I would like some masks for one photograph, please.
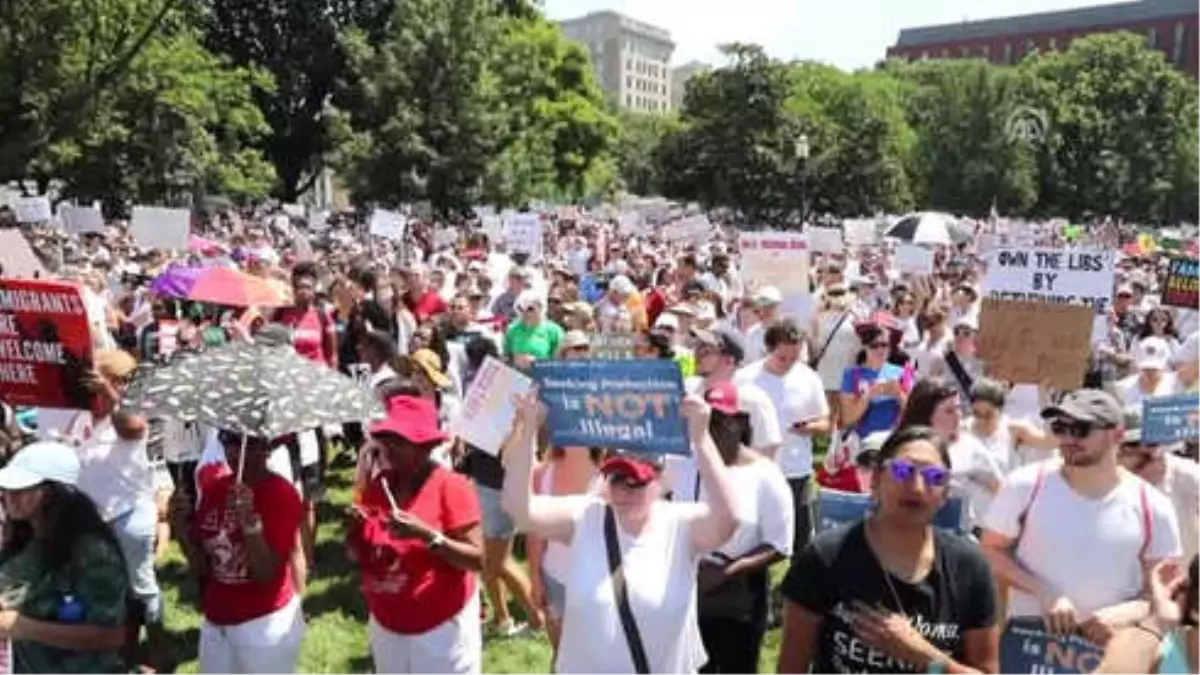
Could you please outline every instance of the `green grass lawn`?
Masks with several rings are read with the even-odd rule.
[[[360,592],[357,572],[344,554],[342,511],[351,501],[350,470],[330,473],[328,500],[321,508],[316,571],[310,577],[303,604],[308,627],[298,671],[308,673],[363,673],[373,670],[367,640],[367,612],[364,599]],[[198,610],[196,582],[188,573],[184,559],[177,545],[173,543],[158,568],[166,609],[166,623],[171,652],[181,663],[179,672],[198,673],[197,647],[201,615]],[[549,673],[551,653],[544,635],[532,634],[526,637],[486,640],[484,648],[484,673]],[[779,631],[774,629],[768,635],[760,662],[760,672],[773,672],[778,651]],[[782,563],[773,570],[773,579],[785,571]],[[520,616],[520,610],[514,607],[513,616]]]

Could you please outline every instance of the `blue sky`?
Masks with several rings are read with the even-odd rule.
[[[548,17],[558,20],[608,8],[668,29],[677,45],[672,62],[676,65],[695,59],[720,66],[717,44],[736,41],[761,44],[773,57],[823,60],[845,69],[870,67],[884,55],[902,27],[947,23],[1111,3],[1116,0],[920,0],[542,0]]]

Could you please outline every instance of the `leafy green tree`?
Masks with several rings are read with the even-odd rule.
[[[602,161],[615,141],[619,127],[607,111],[587,53],[579,44],[567,40],[556,25],[539,16],[519,18],[507,18],[502,22],[501,37],[491,59],[491,70],[497,82],[494,107],[500,114],[496,153],[485,180],[485,200],[502,205],[520,204],[539,197],[553,197],[566,201],[576,201],[592,188],[598,174],[604,172]]]
[[[65,196],[103,200],[111,210],[121,210],[128,202],[188,205],[205,195],[218,194],[238,199],[265,198],[275,178],[272,168],[253,147],[253,142],[270,131],[250,95],[252,88],[270,89],[270,77],[260,71],[237,68],[204,49],[194,28],[152,38],[129,66],[120,83],[107,94],[74,136],[52,144],[32,163],[39,174],[63,179]]]
[[[1021,64],[1020,69],[1029,76],[1029,99],[1048,116],[1049,132],[1039,155],[1042,198],[1037,208],[1041,213],[1063,214],[1075,219],[1090,214],[1115,216],[1146,223],[1195,213],[1198,149],[1196,141],[1198,91],[1195,82],[1169,65],[1161,52],[1147,48],[1142,36],[1126,33],[1094,35],[1074,42],[1067,51],[1034,56]]]
[[[790,72],[786,65],[768,58],[760,47],[735,43],[721,48],[731,62],[727,67],[695,75],[689,82],[681,117],[682,128],[666,134],[659,154],[665,195],[710,206],[724,205],[733,208],[741,219],[750,224],[780,224],[787,220],[794,198],[794,142],[799,130],[785,113],[784,104],[790,93]]]
[[[937,60],[911,63],[888,63],[882,72],[901,83],[906,117],[915,135],[908,168],[912,181],[915,203],[927,208],[977,216],[988,214],[994,202],[1003,213],[1026,213],[1036,204],[1038,193],[1037,170],[1033,154],[1034,139],[1010,138],[1005,127],[1010,117],[1018,114],[1022,102],[1019,71],[978,60]]]
[[[636,195],[662,195],[664,178],[660,172],[659,153],[664,137],[679,130],[680,124],[678,116],[673,114],[661,115],[624,111],[619,116],[620,131],[615,150],[620,168],[620,176],[624,189]]]
[[[272,75],[273,86],[253,88],[254,98],[272,130],[256,144],[275,167],[278,178],[274,193],[285,202],[294,202],[320,174],[332,145],[329,111],[340,83],[348,77],[347,58],[338,36],[350,27],[358,27],[370,40],[377,40],[387,33],[393,0],[205,0],[204,23],[205,43],[212,51],[229,57],[238,66],[262,69]]]
[[[0,181],[35,177],[44,185],[51,176],[34,176],[31,163],[52,144],[71,138],[93,113],[95,106],[120,84],[133,60],[172,17],[178,17],[179,0],[10,0],[0,3]]]
[[[498,24],[492,3],[486,0],[404,0],[397,4],[390,34],[381,44],[372,45],[362,30],[350,30],[345,42],[351,62],[353,83],[350,100],[340,120],[341,138],[334,162],[357,199],[391,205],[425,200],[441,213],[460,211],[476,204],[495,144],[499,115],[493,107],[497,82],[488,72],[490,48],[497,37]]]
[[[810,138],[812,157],[800,169],[808,173],[800,178],[814,210],[848,216],[867,215],[880,210],[894,212],[905,210],[913,204],[905,162],[915,138],[905,119],[899,85],[894,79],[878,73],[864,72],[848,74],[826,65],[803,63],[792,67],[792,94],[786,106]]]

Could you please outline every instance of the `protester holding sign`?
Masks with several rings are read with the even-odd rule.
[[[933,527],[934,516],[949,497],[950,459],[945,442],[931,429],[911,426],[892,435],[879,452],[873,483],[878,509],[856,524],[820,533],[794,561],[782,585],[787,601],[778,673],[942,673],[999,672],[995,591],[986,559],[972,543],[958,535]]]
[[[1179,526],[1185,560],[1189,560],[1196,556],[1200,547],[1200,467],[1196,462],[1176,455],[1168,451],[1167,447],[1143,437],[1143,413],[1140,405],[1125,408],[1124,421],[1124,430],[1118,457],[1124,467],[1163,492],[1170,500],[1174,507]]]
[[[5,544],[0,549],[0,639],[11,642],[11,672],[44,673],[109,673],[130,672],[119,653],[126,640],[125,624],[129,586],[125,563],[118,542],[92,502],[76,485],[80,467],[74,448],[55,442],[39,442],[24,447],[0,472],[0,496],[7,521]]]
[[[1200,610],[1200,561],[1193,556],[1185,574],[1182,565],[1171,562],[1159,562],[1152,571],[1149,582],[1150,615],[1134,627],[1125,629],[1116,634],[1110,642],[1103,661],[1095,672],[1104,674],[1138,672],[1180,675],[1200,671],[1199,641],[1197,634]]]
[[[1122,407],[1113,396],[1097,390],[1079,389],[1042,412],[1059,442],[1060,457],[1023,467],[1007,477],[984,518],[982,544],[999,582],[1013,587],[1010,611],[1011,616],[1044,616],[1052,633],[1080,632],[1095,644],[1105,645],[1115,629],[1135,624],[1146,615],[1142,597],[1145,575],[1155,562],[1181,556],[1179,530],[1173,507],[1164,495],[1120,467],[1116,454],[1124,433]]]
[[[699,632],[697,613],[697,572],[700,559],[726,542],[737,527],[736,498],[728,472],[708,432],[710,411],[699,398],[688,397],[681,407],[707,499],[703,504],[680,504],[664,501],[660,463],[644,455],[624,454],[608,458],[600,468],[607,482],[602,496],[562,497],[531,495],[530,482],[536,435],[546,418],[546,410],[535,394],[520,397],[517,423],[505,451],[509,464],[504,487],[504,505],[522,530],[571,546],[563,632],[555,669],[558,673],[589,672],[695,673],[706,661]]]

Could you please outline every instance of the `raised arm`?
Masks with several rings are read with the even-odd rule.
[[[681,411],[687,421],[688,431],[701,482],[707,499],[700,513],[690,524],[690,531],[693,548],[698,552],[705,553],[719,548],[731,537],[737,527],[736,496],[725,465],[709,433],[710,408],[699,397],[689,396],[682,402]]]
[[[502,450],[506,467],[501,504],[520,530],[528,534],[569,544],[572,538],[578,499],[533,494],[531,480],[537,433],[546,417],[546,410],[537,397],[537,393],[534,389],[525,395],[515,397],[517,412],[514,428]]]

